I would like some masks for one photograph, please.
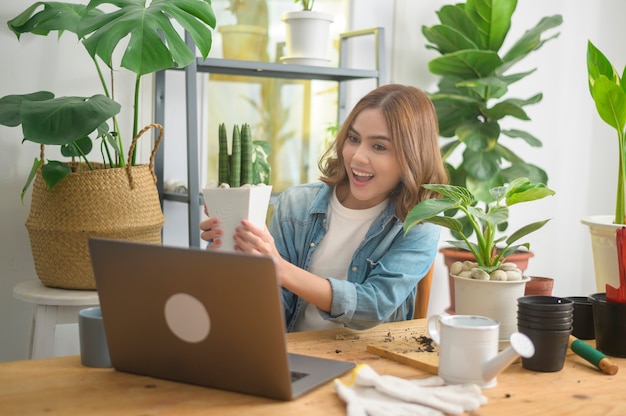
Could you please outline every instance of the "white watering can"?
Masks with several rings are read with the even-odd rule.
[[[527,358],[534,356],[535,349],[531,340],[524,334],[516,332],[510,335],[510,345],[499,353],[499,322],[487,317],[467,315],[451,315],[443,314],[431,316],[428,321],[428,334],[439,347],[439,364],[438,375],[444,379],[447,384],[457,384],[472,383],[484,388],[494,387],[497,383],[496,376],[520,356]]]

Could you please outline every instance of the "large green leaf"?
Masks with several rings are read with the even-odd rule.
[[[600,75],[593,85],[592,94],[598,112],[602,120],[620,132],[623,132],[626,121],[626,94],[622,88],[613,81],[609,80],[606,76]]]
[[[507,194],[506,199],[506,204],[509,206],[519,203],[528,202],[541,199],[555,194],[555,192],[547,187],[543,184],[536,184],[528,188],[520,191]]]
[[[453,205],[462,205],[464,206],[472,204],[474,200],[473,196],[466,188],[451,185],[443,184],[426,184],[421,185],[426,189],[436,192],[447,198],[451,201]],[[451,209],[453,207],[451,205],[443,210]]]
[[[483,100],[486,101],[493,98],[498,98],[504,95],[508,90],[508,85],[501,77],[494,76],[490,77],[466,80],[457,83],[457,87],[462,88],[466,88],[472,91]]]
[[[445,54],[465,49],[478,49],[479,47],[470,39],[456,29],[449,26],[439,25],[429,27],[423,26],[422,32],[427,40],[436,45],[436,49],[442,54]]]
[[[23,132],[25,139],[38,143],[49,145],[60,145],[69,143],[89,135],[107,120],[120,111],[120,104],[102,95],[96,95],[90,98],[78,97],[62,97],[44,101],[35,101],[25,100],[21,102],[20,111]]]
[[[21,108],[22,102],[26,100],[31,101],[42,101],[49,100],[54,98],[54,94],[47,91],[41,91],[23,95],[10,95],[0,98],[0,124],[12,127],[16,127],[22,123]]]
[[[527,235],[543,227],[549,220],[538,221],[524,226],[519,229],[509,236],[506,241],[507,245],[509,245]]]
[[[609,80],[614,82],[620,79],[616,70],[605,55],[590,41],[588,41],[586,58],[588,73],[589,87],[591,95],[593,96],[593,85],[600,75],[606,76]]]
[[[462,230],[462,225],[458,221],[449,217],[439,216],[437,215],[451,208],[458,206],[459,202],[456,200],[448,198],[444,198],[440,199],[428,199],[423,201],[411,209],[404,222],[404,228],[406,232],[419,223],[425,221],[429,221],[448,228]]]
[[[477,100],[467,97],[455,95],[438,94],[431,97],[437,113],[439,125],[440,135],[444,137],[450,137],[454,136],[458,125],[462,121],[473,122],[482,114]]]
[[[465,143],[466,146],[473,151],[480,152],[489,152],[495,147],[500,133],[500,128],[497,122],[485,122],[485,123],[475,120],[463,124],[458,127],[456,131],[456,134],[461,142]]]
[[[485,114],[489,120],[499,120],[505,117],[509,116],[514,117],[521,120],[530,120],[530,117],[526,113],[521,107],[511,100],[505,100],[498,103],[491,108],[485,110]]]
[[[467,148],[463,153],[464,162],[463,167],[467,175],[475,179],[488,181],[499,173],[501,160],[499,154],[495,152],[479,151],[474,151],[471,149]]]
[[[517,41],[503,57],[502,59],[505,63],[503,70],[507,69],[533,51],[539,49],[548,41],[557,37],[558,37],[558,33],[546,39],[541,40],[541,37],[544,32],[560,25],[563,21],[562,16],[557,15],[542,18],[536,26],[526,31],[522,37]]]
[[[501,130],[501,133],[511,138],[520,138],[528,144],[533,147],[542,147],[542,142],[530,133],[523,131],[515,129],[511,129],[509,130]],[[516,175],[519,176],[526,176],[524,175]],[[545,182],[543,181],[535,181],[538,182]]]
[[[502,45],[510,28],[512,15],[515,10],[517,4],[517,0],[467,0],[465,7],[466,12],[470,18],[478,28],[481,35],[482,43],[483,47],[494,51],[498,51]]]
[[[87,11],[87,6],[78,4],[54,2],[36,2],[29,7],[16,17],[7,22],[10,29],[16,34],[19,40],[21,34],[26,33],[31,33],[39,35],[48,35],[50,31],[59,31],[59,35],[66,31],[77,34],[79,22],[86,15],[96,16],[105,14],[101,10],[95,9]],[[44,7],[41,11],[36,12],[40,7]]]
[[[130,36],[120,64],[139,76],[175,66],[182,67],[186,66],[194,60],[195,56],[169,20],[175,21],[190,33],[202,56],[206,58],[210,50],[212,37],[210,29],[215,27],[215,16],[208,0],[154,0],[146,7],[146,0],[91,0],[88,6],[88,10],[104,4],[108,4],[122,8],[100,16],[92,16],[81,21],[79,28],[79,36],[86,38],[84,42],[86,48],[93,57],[98,56],[108,65],[112,67],[112,54],[122,40]]]
[[[478,49],[482,49],[480,32],[466,13],[462,4],[458,4],[454,5],[444,5],[437,13],[438,16],[442,25],[450,27],[461,33],[474,44],[479,46]]]
[[[428,65],[429,69],[433,74],[457,77],[461,79],[472,79],[490,76],[494,74],[496,69],[503,63],[496,52],[474,49],[459,51],[437,57],[430,61]]]

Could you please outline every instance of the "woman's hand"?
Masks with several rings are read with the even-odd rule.
[[[265,254],[273,257],[278,261],[282,260],[277,250],[272,236],[266,226],[262,228],[256,226],[244,219],[241,223],[241,225],[236,228],[235,239],[236,244],[235,249],[242,252],[253,254]]]
[[[221,239],[223,232],[219,227],[220,222],[218,218],[208,218],[200,223],[199,226],[200,230],[202,231],[200,235],[201,239],[208,242],[207,249],[215,249],[221,247]]]

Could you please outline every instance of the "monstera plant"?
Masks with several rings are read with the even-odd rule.
[[[503,139],[521,140],[533,147],[542,146],[541,141],[530,133],[514,128],[504,128],[501,123],[513,119],[525,121],[530,119],[523,107],[542,101],[542,93],[536,93],[526,98],[514,98],[507,95],[510,86],[532,74],[535,70],[514,71],[513,66],[559,34],[543,37],[545,32],[562,24],[562,17],[558,15],[543,18],[516,41],[507,40],[517,0],[468,0],[464,3],[443,6],[437,13],[440,23],[429,27],[423,27],[422,31],[429,43],[427,48],[437,51],[440,55],[430,61],[428,67],[431,73],[440,76],[438,90],[430,95],[438,114],[440,133],[444,140],[441,149],[449,171],[451,183],[468,189],[481,202],[487,203],[495,201],[489,190],[509,182],[518,177],[528,177],[532,182],[547,183],[547,174],[543,169],[525,161],[510,148],[502,144]],[[506,41],[509,46],[506,51],[501,50]],[[451,160],[461,160],[455,166]]]
[[[0,99],[0,124],[14,127],[22,125],[23,139],[48,146],[52,145],[61,146],[61,155],[83,160],[90,170],[93,166],[87,157],[94,146],[93,140],[98,140],[104,167],[121,167],[135,163],[134,154],[131,160],[127,160],[123,148],[123,136],[115,117],[122,108],[114,100],[113,81],[115,72],[124,68],[135,74],[132,136],[128,140],[138,134],[139,97],[142,77],[163,69],[188,66],[195,58],[195,51],[188,47],[175,25],[179,25],[190,34],[201,55],[206,58],[210,50],[215,19],[210,0],[105,0],[93,0],[85,4],[53,2],[36,2],[8,22],[9,29],[20,39],[23,34],[43,35],[73,33],[94,62],[95,74],[102,84],[102,92],[90,97],[57,97],[49,91],[10,95]],[[39,169],[47,185],[51,189],[71,172],[72,167],[66,163],[36,158],[22,193],[22,197]],[[122,53],[120,63],[113,62],[118,48]],[[109,78],[103,70],[106,66],[110,72]]]

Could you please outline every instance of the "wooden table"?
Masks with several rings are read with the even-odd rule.
[[[345,404],[337,397],[331,382],[295,401],[285,402],[118,372],[111,369],[98,369],[82,367],[78,356],[0,363],[0,414],[7,415],[177,415],[345,415]],[[564,369],[554,373],[537,373],[523,369],[520,362],[515,363],[498,376],[498,386],[484,391],[489,400],[475,415],[626,415],[626,359],[612,359],[623,369],[613,376],[605,375],[576,355],[568,355]],[[391,374],[402,377],[420,378],[431,376],[426,372],[368,353],[367,345],[416,332],[424,332],[425,319],[387,324],[366,331],[340,329],[289,334],[288,338],[290,351],[318,356],[335,358],[369,364],[380,374]]]

